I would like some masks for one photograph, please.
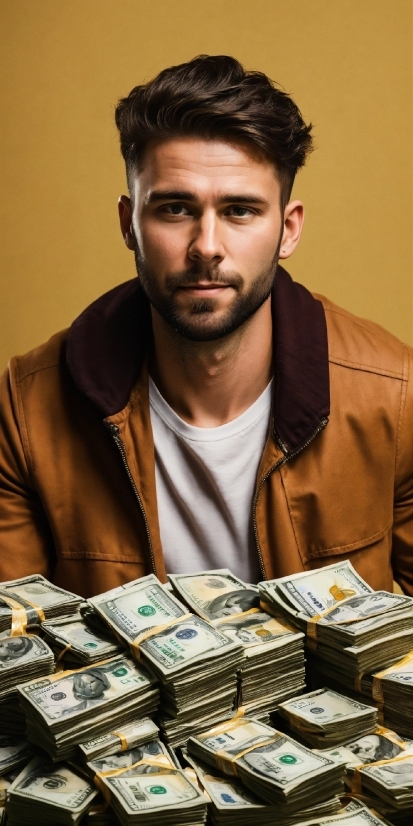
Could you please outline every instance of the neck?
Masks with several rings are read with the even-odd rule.
[[[219,340],[208,342],[196,342],[185,339],[174,331],[152,307],[154,347],[150,370],[153,379],[162,395],[175,412],[187,423],[200,427],[216,427],[236,418],[252,405],[265,389],[272,377],[272,333],[271,300],[269,297],[258,311],[234,333]]]

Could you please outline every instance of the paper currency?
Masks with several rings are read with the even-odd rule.
[[[255,607],[259,607],[259,593],[257,587],[243,582],[228,569],[218,569],[209,571],[192,574],[170,574],[168,577],[179,597],[197,614],[205,620],[212,621],[225,617],[237,615]]]
[[[0,632],[11,628],[13,611],[12,602],[17,603],[25,609],[23,621],[29,625],[35,625],[46,619],[50,619],[62,616],[66,616],[76,613],[82,601],[81,597],[56,586],[40,575],[36,574],[18,579],[0,583]]]
[[[110,755],[102,756],[86,763],[87,769],[93,778],[96,774],[109,772],[116,769],[129,768],[139,762],[141,762],[148,758],[151,760],[160,756],[166,756],[170,763],[171,759],[165,746],[158,740],[150,740],[132,748],[127,749]]]
[[[165,588],[155,576],[151,574],[89,599],[89,603],[120,639],[129,645],[133,644],[139,637],[154,628],[162,625],[175,618],[179,618],[187,613],[187,609]]]
[[[190,616],[180,620],[144,640],[140,646],[141,658],[159,678],[161,686],[161,712],[159,721],[168,743],[173,746],[185,744],[187,738],[194,728],[200,729],[231,716],[235,699],[237,678],[236,673],[243,656],[242,647],[230,640],[211,625],[197,616]]]
[[[115,754],[120,750],[129,749],[147,742],[158,738],[159,728],[149,717],[145,717],[130,724],[119,727],[116,732],[110,732],[99,737],[84,742],[79,745],[81,756],[87,761],[89,761]]]
[[[90,628],[81,615],[77,615],[72,618],[44,621],[41,626],[47,642],[58,658],[64,651],[64,661],[67,669],[72,665],[93,663],[102,659],[112,657],[121,652],[122,648],[116,639],[106,631],[106,633]]]
[[[162,765],[148,759],[120,773],[100,777],[99,783],[110,797],[111,806],[119,822],[125,825],[139,824],[143,826],[155,825],[160,823],[164,826],[201,826],[205,823],[207,814],[207,799],[197,787],[182,770]]]
[[[156,680],[145,668],[126,656],[119,656],[92,666],[74,671],[62,672],[45,679],[24,684],[19,688],[21,703],[26,713],[28,739],[44,748],[53,759],[62,759],[76,754],[75,746],[85,740],[116,729],[120,725],[131,723],[135,718],[156,711],[159,698]]]
[[[359,767],[355,773],[353,784],[357,788],[359,780],[364,791],[364,788],[373,793],[398,810],[413,809],[413,755],[403,755],[374,764]]]
[[[53,653],[44,641],[35,635],[26,635],[10,636],[3,634],[0,638],[0,701],[12,700],[16,694],[18,684],[26,680],[38,678],[52,673],[54,669],[54,660]]]
[[[304,635],[285,622],[257,609],[251,609],[244,613],[218,621],[214,624],[217,629],[235,642],[243,644],[244,658],[238,673],[238,686],[237,705],[243,707],[247,716],[253,716],[276,709],[279,702],[302,691],[305,685]]]
[[[373,589],[357,574],[348,560],[315,570],[258,583],[261,601],[270,606],[287,619],[294,621],[305,632],[308,619],[321,614],[346,598],[359,595],[372,593]]]
[[[0,777],[10,773],[15,768],[25,764],[34,755],[33,747],[29,743],[25,737],[13,737],[0,732]]]
[[[413,738],[413,650],[398,662],[381,672],[375,674],[373,678],[372,691],[374,699],[380,703],[384,717],[385,724],[396,730],[405,737]]]
[[[279,713],[288,720],[293,735],[296,733],[311,746],[318,748],[328,744],[335,745],[345,742],[356,735],[364,735],[373,732],[377,724],[377,707],[370,705],[365,705],[325,687],[279,704]]]
[[[97,795],[97,790],[91,783],[73,769],[63,764],[55,764],[43,757],[35,757],[18,776],[8,791],[8,799],[6,806],[9,826],[32,826],[36,823],[52,826],[59,824],[78,824]]]

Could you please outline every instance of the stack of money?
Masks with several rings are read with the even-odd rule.
[[[243,660],[238,673],[238,690],[237,707],[242,706],[246,715],[255,716],[274,711],[282,700],[295,696],[305,689],[304,635],[282,620],[277,619],[262,611],[254,608],[247,612],[216,622],[215,627],[235,642],[242,644],[244,652]]]
[[[28,741],[26,737],[13,737],[0,732],[0,777],[7,775],[13,770],[27,763],[34,756],[34,750],[32,746]]]
[[[26,717],[20,705],[17,692],[16,697],[14,697],[10,700],[0,703],[0,733],[14,737],[20,737],[25,735],[26,729]]]
[[[276,614],[283,616],[305,632],[307,628],[308,620],[321,614],[346,599],[354,596],[373,593],[373,589],[357,574],[350,562],[348,560],[318,569],[259,583],[260,598],[262,606],[271,613],[275,610]]]
[[[149,717],[145,717],[130,724],[119,727],[116,732],[109,732],[99,737],[84,742],[79,745],[79,753],[84,762],[106,757],[128,749],[131,749],[144,743],[158,739],[159,728]]]
[[[259,607],[259,592],[257,586],[245,583],[237,577],[228,569],[218,569],[194,574],[185,574],[169,575],[168,579],[176,593],[189,608],[200,617],[210,622],[243,613],[251,609]]]
[[[374,675],[372,689],[373,698],[379,703],[386,725],[395,729],[405,737],[413,738],[413,650],[401,660],[385,670]]]
[[[105,797],[110,803],[118,822],[124,826],[156,826],[160,823],[164,826],[202,826],[206,823],[208,801],[198,787],[187,775],[184,771],[175,767],[163,756],[159,759],[146,759],[124,770],[114,770],[98,776],[96,780]]]
[[[97,791],[91,782],[75,771],[64,764],[53,764],[48,758],[36,756],[17,777],[8,791],[8,799],[6,803],[7,821],[8,826],[32,826],[37,823],[47,826],[56,826],[60,824],[77,825],[97,797]]]
[[[82,616],[79,614],[69,618],[62,618],[43,622],[41,628],[47,643],[60,661],[64,660],[66,668],[75,667],[80,664],[91,664],[103,659],[110,658],[121,652],[122,648],[117,641],[108,631],[104,632],[90,628]]]
[[[183,756],[192,768],[199,786],[211,799],[208,807],[211,826],[248,826],[252,823],[256,826],[272,826],[278,819],[278,806],[265,804],[235,778],[226,776],[216,768],[212,769],[205,763],[192,757],[183,749]]]
[[[53,653],[44,641],[35,635],[23,635],[9,636],[6,631],[0,638],[0,702],[12,700],[17,693],[17,685],[26,680],[33,680],[52,673],[54,669],[54,660]]]
[[[150,740],[142,744],[108,756],[95,759],[86,763],[86,769],[89,775],[92,777],[119,769],[127,769],[142,761],[157,759],[162,756],[167,758],[167,762],[172,764],[171,757],[165,745],[159,739],[154,740]]]
[[[187,610],[160,582],[155,576],[151,574],[89,599],[88,603],[116,636],[121,641],[132,648],[132,653],[136,654],[140,639],[155,627],[163,625],[186,614]],[[85,617],[90,624],[92,620],[90,613]]]
[[[24,627],[38,624],[44,620],[75,614],[83,601],[81,597],[56,586],[39,574],[35,574],[15,580],[0,583],[0,632],[11,628],[14,617],[14,612],[18,612],[18,618]]]
[[[189,738],[187,748],[191,756],[218,767],[227,774],[236,775],[246,787],[267,803],[278,806],[279,820],[301,822],[316,816],[334,814],[340,810],[340,801],[338,795],[342,789],[343,764],[310,750],[290,737],[254,720],[240,717],[202,734]]]
[[[161,630],[154,632],[140,643],[141,658],[161,681],[161,711],[159,723],[168,744],[174,747],[185,744],[190,733],[195,730],[200,731],[214,723],[232,717],[237,683],[236,673],[244,657],[242,648],[201,618],[193,615],[188,615]]]
[[[75,757],[77,744],[111,731],[124,724],[132,722],[135,718],[156,711],[159,700],[159,693],[156,687],[156,680],[144,667],[137,664],[129,657],[119,656],[113,659],[101,662],[94,666],[73,671],[61,672],[45,679],[26,683],[19,687],[20,700],[26,713],[28,739],[42,748],[55,760]]]
[[[355,793],[367,791],[380,801],[382,801],[396,813],[400,812],[413,817],[413,755],[404,753],[394,758],[363,766],[359,766],[355,771],[353,781],[353,789]],[[390,817],[392,813],[390,809]]]
[[[316,748],[322,748],[331,745],[337,745],[359,736],[373,732],[376,728],[378,711],[375,706],[362,704],[330,689],[324,688],[294,698],[280,704],[279,713],[288,720],[292,735],[296,734],[307,743]]]

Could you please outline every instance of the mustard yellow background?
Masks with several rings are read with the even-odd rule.
[[[373,319],[407,341],[413,342],[412,211],[412,1],[404,0],[144,0],[0,0],[3,48],[0,66],[2,93],[1,157],[4,181],[1,203],[1,279],[0,368],[13,353],[24,352],[68,324],[93,298],[134,275],[133,256],[124,248],[117,224],[116,199],[125,189],[123,165],[118,148],[113,112],[117,99],[164,68],[202,53],[228,53],[237,57],[249,68],[263,70],[295,97],[305,117],[314,123],[317,149],[296,182],[294,194],[306,202],[307,218],[300,249],[287,264],[293,277],[358,314]]]

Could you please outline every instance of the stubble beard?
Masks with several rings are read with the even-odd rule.
[[[150,303],[169,326],[180,336],[194,342],[208,342],[220,339],[230,335],[237,330],[255,314],[269,297],[274,283],[280,246],[280,242],[269,267],[258,274],[248,291],[244,291],[244,281],[239,272],[220,271],[217,267],[204,268],[195,263],[191,268],[168,276],[163,290],[159,288],[155,277],[147,265],[135,239],[135,259],[137,272],[143,289]],[[229,285],[235,290],[236,296],[225,313],[214,319],[216,314],[217,298],[194,298],[184,313],[174,299],[175,291],[180,287],[192,285],[201,279],[216,284]]]

